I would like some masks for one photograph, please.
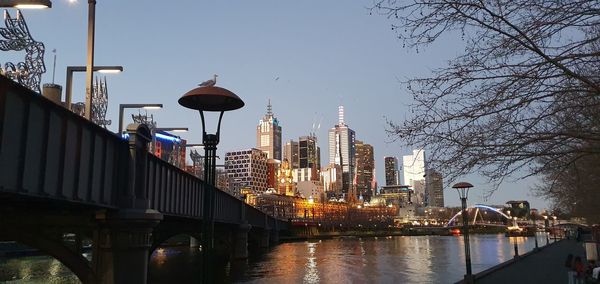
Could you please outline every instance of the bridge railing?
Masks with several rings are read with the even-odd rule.
[[[117,189],[126,187],[128,150],[126,142],[116,135],[81,117],[34,92],[19,85],[3,76],[0,77],[0,192],[8,192],[16,194],[47,199],[66,200],[73,202],[102,207],[116,207]]]
[[[194,176],[149,153],[148,154],[147,189],[147,194],[150,204],[150,208],[155,209],[164,214],[171,215],[175,215],[183,217],[202,218],[202,206],[204,198],[203,189],[205,185],[201,180]]]

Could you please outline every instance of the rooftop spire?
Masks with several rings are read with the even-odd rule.
[[[268,99],[267,114],[268,116],[272,116],[273,115],[271,101],[270,103],[270,99]]]
[[[344,108],[343,106],[339,106],[338,109],[338,115],[339,121],[339,125],[345,125],[344,120]]]

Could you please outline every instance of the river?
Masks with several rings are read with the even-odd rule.
[[[463,238],[458,236],[392,236],[387,237],[355,237],[283,243],[264,252],[253,254],[248,260],[232,262],[218,272],[224,283],[422,283],[452,283],[462,278],[465,272]],[[11,283],[79,283],[76,277],[57,260],[44,256],[0,258],[0,282]],[[151,258],[149,273],[149,283],[199,283],[201,254],[198,250],[185,247],[168,247],[156,249]],[[512,258],[514,251],[513,243],[503,235],[472,235],[471,239],[472,265],[474,274]],[[516,238],[520,254],[532,250],[534,246],[534,238]],[[540,246],[546,243],[545,237],[539,237]]]

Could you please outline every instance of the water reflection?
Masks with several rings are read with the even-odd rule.
[[[320,241],[286,243],[276,246],[264,253],[252,254],[249,259],[234,261],[221,265],[216,275],[225,283],[452,283],[462,278],[465,272],[464,259],[464,244],[461,236],[425,236],[413,237],[400,236],[396,237],[339,238]],[[201,252],[187,247],[158,248],[150,258],[149,283],[200,283]],[[24,257],[11,259],[0,259],[0,282],[7,281],[11,283],[79,283],[76,277],[58,261],[48,257]],[[513,257],[513,241],[501,235],[476,235],[471,237],[472,265],[474,274]],[[525,253],[534,247],[533,238],[518,238],[519,253]]]

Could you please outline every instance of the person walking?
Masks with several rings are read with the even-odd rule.
[[[584,284],[585,280],[585,267],[580,256],[576,256],[572,266],[572,269],[574,273],[572,275],[574,279],[573,278],[573,283],[576,284]]]

